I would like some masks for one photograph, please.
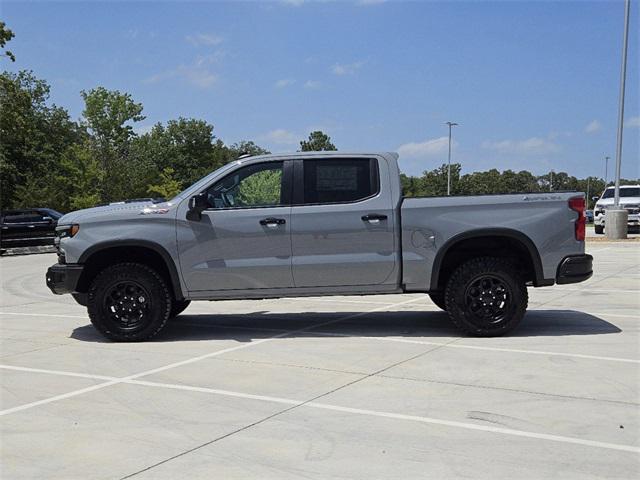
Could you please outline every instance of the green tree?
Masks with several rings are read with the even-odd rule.
[[[237,158],[238,154],[227,147],[213,135],[214,126],[203,120],[180,118],[176,120],[171,120],[165,125],[158,123],[147,133],[132,140],[131,157],[144,169],[151,174],[153,183],[158,181],[158,173],[169,167],[174,170],[174,177],[183,189],[205,175],[225,164]]]
[[[239,186],[238,197],[238,205],[275,205],[280,203],[282,170],[277,170],[263,170],[248,177],[241,182]]]
[[[44,80],[37,79],[29,70],[16,73],[4,72],[0,74],[0,150],[0,183],[2,187],[0,202],[1,208],[26,207],[42,204],[54,208],[60,207],[50,178],[59,170],[60,158],[69,146],[82,140],[86,135],[76,123],[71,121],[66,110],[48,103],[50,88]]]
[[[309,134],[308,139],[300,142],[300,151],[336,151],[337,149],[331,141],[330,137],[326,134],[321,131],[314,131]]]
[[[6,44],[16,35],[8,28],[7,29],[5,22],[0,22],[0,48],[4,49],[3,55],[8,57],[12,62],[15,62],[15,58],[14,54],[10,51],[4,48]]]
[[[103,87],[98,87],[88,91],[82,91],[81,94],[85,102],[85,108],[83,112],[84,123],[90,133],[93,153],[100,161],[108,181],[104,182],[101,194],[102,201],[121,200],[134,197],[139,189],[137,173],[141,170],[130,163],[129,154],[132,139],[136,137],[132,123],[141,121],[145,118],[142,114],[143,106],[133,100],[130,94],[107,90]]]
[[[105,173],[100,163],[92,153],[90,145],[88,141],[81,144],[76,144],[69,147],[61,159],[60,171],[56,179],[56,183],[61,192],[65,192],[65,198],[60,200],[63,211],[68,211],[93,207],[101,202],[101,193],[105,177]]]
[[[234,144],[229,147],[229,148],[233,156],[237,158],[244,155],[249,155],[253,156],[269,154],[269,151],[259,146],[252,141],[241,141]]]
[[[154,185],[150,185],[147,190],[150,195],[161,197],[168,200],[176,196],[181,190],[181,184],[174,177],[174,170],[170,167],[166,167],[160,174],[160,182]]]

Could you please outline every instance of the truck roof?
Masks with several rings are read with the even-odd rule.
[[[399,156],[396,152],[382,152],[360,151],[309,151],[305,152],[297,152],[275,153],[261,155],[241,157],[239,161],[243,162],[249,160],[253,161],[256,160],[268,161],[273,160],[279,160],[285,158],[310,158],[314,157],[327,158],[362,157],[373,156],[382,156],[391,157],[397,160]]]

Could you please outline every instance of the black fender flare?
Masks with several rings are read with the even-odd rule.
[[[169,274],[173,291],[177,299],[185,299],[181,286],[179,274],[173,259],[167,250],[161,245],[155,242],[147,240],[109,240],[102,242],[96,243],[83,252],[78,259],[78,264],[85,264],[93,255],[102,251],[117,247],[140,247],[149,249],[160,255],[163,260]]]
[[[440,248],[434,260],[431,277],[430,289],[435,289],[438,284],[442,264],[449,250],[457,244],[462,241],[474,238],[485,237],[503,237],[518,241],[525,247],[529,254],[533,265],[535,278],[534,285],[539,286],[553,284],[553,279],[550,284],[549,281],[545,281],[540,255],[538,250],[533,241],[526,235],[519,231],[507,228],[483,228],[463,232],[452,237]]]

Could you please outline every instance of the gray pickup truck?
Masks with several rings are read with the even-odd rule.
[[[396,153],[357,154],[317,152],[242,158],[215,171],[164,204],[143,203],[106,206],[72,212],[60,218],[57,229],[58,263],[47,270],[46,283],[55,294],[71,293],[78,303],[87,306],[92,324],[107,338],[118,341],[139,341],[158,335],[169,319],[181,313],[192,300],[255,299],[304,296],[427,293],[437,306],[447,311],[454,324],[471,336],[496,336],[512,330],[522,320],[528,304],[527,286],[537,287],[585,281],[592,275],[592,257],[585,254],[585,199],[582,193],[509,194],[466,197],[403,198]]]

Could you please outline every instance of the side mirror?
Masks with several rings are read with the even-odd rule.
[[[592,199],[592,201],[598,201],[599,199],[599,197],[598,196],[594,196],[590,199]]]
[[[196,195],[190,198],[189,203],[189,209],[186,217],[190,220],[200,220],[202,211],[203,211],[209,207],[207,196],[207,194],[203,192]]]
[[[53,223],[54,221],[52,217],[48,216],[44,216],[42,219],[44,220],[42,221],[45,221],[49,223]]]

